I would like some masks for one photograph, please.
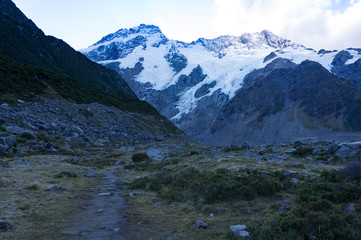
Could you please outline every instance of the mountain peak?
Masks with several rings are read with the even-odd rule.
[[[111,41],[115,39],[120,38],[126,39],[127,38],[131,35],[152,35],[159,34],[162,38],[166,38],[163,34],[159,27],[154,25],[140,24],[139,26],[131,28],[124,28],[120,29],[114,33],[108,35],[102,38],[101,40],[94,44],[95,45]]]

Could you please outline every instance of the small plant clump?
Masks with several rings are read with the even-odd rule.
[[[26,185],[25,189],[30,190],[40,190],[40,186],[37,184],[32,184],[27,186]]]
[[[66,171],[62,171],[64,172],[61,172],[55,175],[54,178],[77,178],[77,174],[75,172],[71,171],[72,172]]]
[[[224,150],[224,152],[240,152],[245,150],[245,148],[237,146],[231,145],[230,147],[226,147]]]
[[[137,163],[138,162],[144,161],[148,159],[150,159],[147,153],[137,153],[133,154],[131,158],[133,162]]]
[[[21,138],[28,140],[30,140],[34,139],[34,137],[31,133],[27,132],[25,132],[21,134]]]
[[[314,149],[309,147],[300,147],[302,148],[297,148],[296,150],[291,153],[291,155],[297,158],[302,158],[306,157],[311,154]]]

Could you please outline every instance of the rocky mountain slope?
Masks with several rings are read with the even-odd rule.
[[[225,117],[222,113],[227,112],[226,105],[242,92],[244,87],[252,83],[246,83],[246,78],[256,70],[264,68],[277,58],[288,59],[294,64],[300,64],[306,60],[318,62],[323,70],[330,73],[327,77],[332,76],[329,84],[336,84],[337,76],[351,80],[346,91],[350,91],[351,85],[360,86],[360,66],[361,50],[352,48],[341,51],[314,50],[281,38],[266,30],[259,33],[250,34],[246,33],[238,37],[232,36],[224,36],[214,39],[202,39],[189,43],[168,39],[157,26],[141,25],[130,29],[122,29],[105,37],[98,42],[81,52],[91,59],[119,72],[139,97],[149,102],[159,111],[194,139],[205,143],[222,144],[237,143],[243,141],[257,143],[275,143],[281,141],[277,135],[273,135],[266,141],[254,135],[232,135],[231,140],[218,139],[212,135],[216,128],[220,128],[218,119]],[[310,135],[306,132],[315,132],[311,135],[319,135],[296,114],[294,118],[282,117],[282,120],[291,122],[289,132],[296,127],[300,129],[294,137],[305,137]],[[260,88],[260,95],[267,94],[258,104],[267,105],[266,99],[272,99],[278,96],[272,96],[281,86],[273,84],[267,93]],[[307,84],[297,84],[298,90],[303,97],[310,99],[308,108],[312,107],[314,97],[306,95],[311,93]],[[344,127],[344,119],[340,119],[342,127],[331,127],[330,131],[349,131],[360,130],[355,128]],[[267,115],[265,126],[272,127],[266,122],[278,111],[274,110],[263,114]],[[325,91],[324,95],[330,96],[327,85],[317,85],[324,87],[319,91]],[[301,76],[307,76],[307,72],[312,69],[306,68],[298,72]],[[316,107],[320,111],[329,111],[321,109],[327,105],[322,104]],[[293,109],[289,102],[285,102],[283,106]],[[244,122],[236,122],[233,127],[237,128]],[[318,115],[313,117],[318,121],[322,121]],[[323,81],[316,76],[314,81]],[[248,106],[253,109],[258,106]],[[265,130],[261,126],[258,130]],[[288,140],[288,136],[281,139]],[[302,123],[296,125],[295,121]],[[338,102],[333,105],[341,104]]]
[[[130,96],[134,96],[129,87],[119,75],[101,66],[90,61],[81,54],[73,49],[63,41],[51,36],[47,36],[30,20],[20,11],[12,1],[8,0],[0,0],[0,23],[1,27],[0,36],[0,54],[8,57],[16,61],[34,65],[81,81],[93,87],[101,89],[105,91],[125,94]]]
[[[25,130],[34,135],[40,132],[47,132],[51,127],[53,136],[63,137],[68,134],[75,135],[82,144],[100,140],[109,141],[118,139],[129,140],[129,142],[162,139],[172,136],[182,136],[181,132],[171,123],[157,112],[150,104],[139,100],[119,74],[91,61],[62,41],[53,37],[45,36],[42,31],[17,8],[14,3],[9,0],[0,0],[0,19],[1,23],[0,36],[0,103],[6,104],[2,116],[5,123],[11,122],[3,127],[23,128],[22,132],[6,132],[4,137],[14,135],[17,139]],[[4,144],[2,154],[12,150],[13,145]],[[90,109],[97,105],[95,113]],[[86,133],[83,137],[78,133]],[[27,103],[16,108],[21,103]],[[48,103],[43,107],[43,102]]]

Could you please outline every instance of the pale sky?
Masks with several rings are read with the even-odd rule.
[[[329,49],[341,49],[349,47],[361,48],[361,0],[13,0],[14,3],[48,35],[52,35],[65,41],[76,49],[86,48],[99,40],[104,36],[123,28],[129,28],[140,25],[141,23],[157,25],[168,38],[188,42],[194,41],[201,37],[212,38],[222,35],[233,35],[238,36],[245,32],[254,33],[266,29],[282,37],[318,50],[322,48]]]

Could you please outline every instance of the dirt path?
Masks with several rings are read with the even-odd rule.
[[[98,188],[91,193],[93,196],[88,205],[82,207],[82,210],[77,217],[77,220],[68,232],[71,236],[66,239],[83,240],[83,239],[100,240],[108,239],[115,240],[121,240],[130,239],[129,235],[127,232],[127,217],[124,212],[126,205],[125,200],[121,195],[122,191],[116,188],[116,181],[117,179],[112,170],[108,170],[103,173],[104,175],[101,180],[105,182]]]

